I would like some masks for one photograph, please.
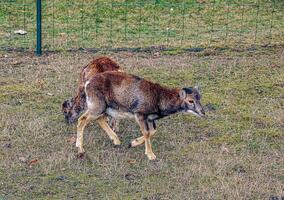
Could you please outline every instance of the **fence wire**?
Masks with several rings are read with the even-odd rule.
[[[126,47],[130,48],[160,46],[179,48],[206,47],[248,47],[254,45],[283,44],[284,38],[284,0],[242,0],[238,1],[228,0],[209,0],[167,1],[163,0],[131,1],[98,0],[94,1],[88,0],[49,0],[42,2],[42,34],[44,50],[63,50],[85,48],[117,48]],[[0,48],[13,48],[33,49],[36,45],[36,2],[32,0],[0,0]],[[19,30],[24,30],[23,34],[16,33]]]

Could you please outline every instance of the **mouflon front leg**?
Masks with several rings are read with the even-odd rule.
[[[145,141],[145,140],[144,136],[142,136],[133,140],[132,141],[129,145],[129,147],[135,147],[140,145],[144,143]],[[149,121],[147,122],[150,134],[150,138],[151,137],[155,134],[156,130],[156,126],[154,121]]]
[[[107,122],[107,120],[106,116],[102,116],[100,117],[96,120],[104,131],[106,132],[109,137],[113,142],[116,145],[120,145],[121,143],[118,137],[115,132],[111,129]]]
[[[135,114],[135,118],[140,127],[142,133],[145,140],[145,153],[147,156],[149,160],[153,160],[157,158],[156,157],[152,150],[152,148],[150,140],[150,132],[147,126],[147,120],[144,119],[144,116],[137,114]]]

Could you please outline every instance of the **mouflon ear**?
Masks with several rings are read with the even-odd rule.
[[[179,95],[181,99],[185,99],[187,95],[187,92],[183,89],[182,89],[179,91]]]
[[[193,92],[193,88],[191,87],[185,87],[187,88],[182,88],[182,91],[183,89],[186,93],[187,94],[192,94]]]

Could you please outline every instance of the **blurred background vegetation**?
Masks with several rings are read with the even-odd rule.
[[[68,50],[84,48],[141,48],[157,46],[180,48],[198,48],[211,47],[215,48],[240,47],[249,47],[253,46],[283,44],[284,38],[284,1],[278,0],[243,0],[239,1],[227,0],[186,0],[182,1],[150,0],[145,1],[131,0],[120,1],[102,0],[91,1],[75,0],[51,0],[42,2],[42,11],[43,49],[48,50]],[[5,49],[34,48],[36,41],[36,0],[9,0],[0,2],[0,47]],[[24,35],[14,34],[15,30],[24,30],[28,33]]]

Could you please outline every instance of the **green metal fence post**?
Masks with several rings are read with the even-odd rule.
[[[36,55],[39,56],[42,54],[42,29],[41,24],[42,20],[41,7],[41,0],[37,0],[36,5],[37,3],[37,42],[36,51]]]

